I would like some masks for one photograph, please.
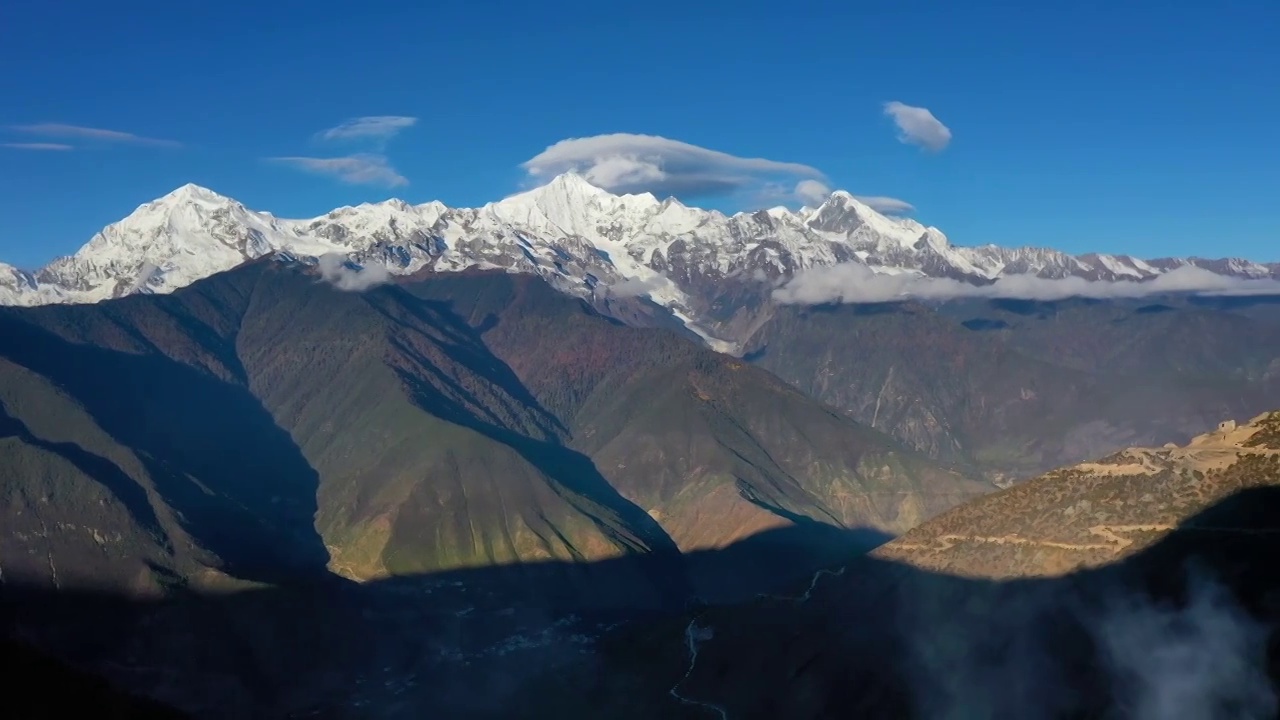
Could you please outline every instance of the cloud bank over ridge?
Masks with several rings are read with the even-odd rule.
[[[976,285],[948,278],[935,278],[912,274],[881,274],[860,263],[845,263],[802,272],[775,290],[773,296],[776,301],[785,304],[843,304],[876,303],[907,300],[945,300],[967,298],[1012,299],[1050,301],[1077,297],[1097,299],[1118,298],[1136,298],[1157,295],[1183,293],[1226,296],[1280,295],[1280,281],[1269,279],[1245,279],[1220,275],[1198,267],[1187,265],[1146,281],[1092,281],[1076,277],[1053,279],[1024,275],[1002,277],[988,285]]]

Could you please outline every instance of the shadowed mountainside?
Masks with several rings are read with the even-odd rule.
[[[312,528],[318,477],[294,444],[246,388],[139,346],[147,340],[118,328],[110,310],[95,306],[0,314],[0,383],[6,438],[4,495],[8,517],[20,531],[5,536],[2,563],[8,569],[30,564],[45,565],[50,582],[98,584],[114,580],[97,565],[101,555],[135,563],[148,556],[135,544],[116,545],[124,538],[152,537],[158,554],[155,577],[135,579],[145,585],[169,574],[187,574],[197,566],[202,551],[217,557],[224,572],[249,580],[276,582],[324,571],[327,554]],[[78,334],[103,332],[101,346],[77,342]]]
[[[7,692],[4,701],[5,717],[14,720],[51,720],[69,717],[90,717],[102,720],[180,720],[186,715],[157,702],[119,691],[101,678],[72,668],[19,642],[0,640],[0,663],[5,669],[6,687],[29,689],[18,693]],[[44,688],[45,692],[34,692],[32,688]]]
[[[172,592],[164,598],[136,598],[117,593],[76,590],[54,591],[9,575],[0,587],[0,616],[8,636],[110,679],[117,687],[134,690],[201,717],[397,717],[503,717],[510,709],[510,695],[532,675],[576,663],[589,655],[596,637],[621,623],[680,612],[698,597],[739,600],[759,592],[775,592],[804,579],[798,568],[845,561],[886,539],[873,533],[837,529],[810,523],[772,530],[719,550],[695,551],[684,556],[677,572],[653,573],[660,558],[634,554],[584,563],[551,561],[500,567],[474,567],[356,583],[334,578],[282,588],[256,588],[233,593]]]

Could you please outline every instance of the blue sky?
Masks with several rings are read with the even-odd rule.
[[[799,181],[910,203],[918,220],[941,228],[957,244],[1047,245],[1066,250],[1280,259],[1280,4],[1274,0],[1013,2],[738,2],[728,14],[715,3],[653,1],[644,3],[299,1],[190,3],[15,0],[0,10],[0,259],[28,268],[74,250],[103,225],[188,181],[284,216],[314,216],[337,206],[390,197],[471,206],[500,198],[567,164],[633,186],[677,189],[689,203],[728,209],[790,201]],[[891,102],[924,109],[950,132],[948,141],[926,117],[905,137],[885,108]],[[381,135],[324,139],[321,133],[355,117],[416,118],[362,126]],[[618,133],[652,137],[600,138],[547,151],[557,142]],[[349,157],[324,174],[314,160]]]

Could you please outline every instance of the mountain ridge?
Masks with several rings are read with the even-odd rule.
[[[844,265],[863,266],[875,276],[952,280],[977,286],[1017,277],[1092,282],[1148,281],[1188,266],[1226,278],[1280,280],[1280,266],[1241,259],[1171,258],[1144,260],[1132,256],[1091,253],[1077,256],[1041,247],[954,246],[940,230],[913,220],[882,215],[846,191],[834,191],[822,204],[793,211],[781,207],[729,215],[648,194],[615,195],[569,172],[546,184],[476,208],[451,208],[437,201],[413,205],[397,199],[338,208],[312,219],[286,219],[251,209],[236,200],[190,183],[139,207],[123,219],[105,227],[79,250],[31,273],[0,263],[0,305],[89,303],[136,293],[165,293],[271,253],[305,262],[336,253],[359,265],[381,266],[396,276],[479,268],[538,274],[564,293],[591,298],[642,297],[665,308],[715,349],[734,351],[741,340],[741,310],[724,307],[726,291],[765,298],[806,271]]]

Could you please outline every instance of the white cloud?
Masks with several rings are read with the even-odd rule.
[[[408,180],[393,168],[385,156],[377,154],[357,154],[348,156],[331,158],[301,157],[294,156],[269,158],[270,161],[288,165],[313,173],[329,175],[349,184],[366,184],[393,187],[408,185]]]
[[[816,180],[807,179],[797,183],[792,194],[794,198],[803,204],[812,207],[817,207],[827,200],[833,191],[825,184]],[[915,210],[914,206],[907,202],[896,198],[881,196],[870,196],[854,195],[853,197],[878,212],[888,215],[898,215],[910,213]]]
[[[824,178],[822,171],[808,165],[757,158],[745,158],[658,136],[622,133],[561,140],[521,165],[533,182],[544,182],[564,172],[576,171],[597,187],[617,193],[651,192],[658,196],[703,196],[726,195],[761,187],[776,178]]]
[[[914,144],[938,152],[948,146],[952,138],[951,130],[942,123],[926,108],[910,106],[900,102],[894,101],[884,104],[884,113],[893,118],[899,132],[898,141],[907,144]]]
[[[8,148],[15,149],[38,151],[69,151],[73,149],[73,146],[59,143],[38,143],[0,143],[0,146]]]
[[[410,182],[393,167],[383,151],[388,141],[402,130],[416,124],[418,118],[406,116],[365,116],[349,119],[336,126],[317,133],[314,138],[325,141],[345,141],[358,142],[374,152],[361,152],[338,157],[285,156],[268,158],[269,161],[288,165],[310,172],[329,175],[349,184],[361,184],[394,187],[406,185]]]
[[[319,138],[325,140],[348,140],[361,139],[386,140],[394,136],[403,130],[416,124],[418,118],[406,116],[365,116],[349,119],[334,127],[318,133]]]
[[[797,199],[804,204],[813,207],[817,207],[826,200],[833,190],[820,181],[810,179],[806,179],[797,183],[794,190],[794,194]]]
[[[318,268],[324,281],[343,291],[362,292],[391,281],[389,272],[384,266],[373,264],[361,267],[348,264],[348,259],[340,253],[330,253],[318,258]]]
[[[1073,297],[1096,298],[1133,298],[1172,293],[1193,293],[1205,295],[1257,295],[1280,294],[1280,281],[1267,279],[1243,279],[1221,275],[1193,266],[1184,266],[1147,281],[1091,281],[1081,278],[1048,279],[1027,275],[1014,275],[1002,278],[989,285],[974,285],[953,279],[901,274],[879,274],[859,263],[844,263],[802,272],[774,291],[774,300],[785,304],[874,303],[912,299],[943,300],[961,298],[1017,299],[1051,301]]]
[[[665,279],[660,276],[654,276],[647,278],[631,278],[609,286],[609,294],[615,297],[635,297],[644,296],[666,285]]]
[[[1178,606],[1159,606],[1140,596],[1113,600],[1093,631],[1099,641],[1110,673],[1120,680],[1135,720],[1195,720],[1216,716],[1229,706],[1237,717],[1248,718],[1275,717],[1278,702],[1266,671],[1268,631],[1244,610],[1226,587],[1194,572],[1189,579],[1186,601]]]
[[[915,211],[915,207],[910,203],[903,200],[891,197],[879,196],[868,196],[854,195],[855,198],[878,212],[887,215],[897,215],[908,214]]]
[[[20,132],[54,137],[71,138],[160,147],[181,147],[181,142],[145,137],[126,132],[59,123],[38,123],[34,124],[9,126],[9,129]]]

